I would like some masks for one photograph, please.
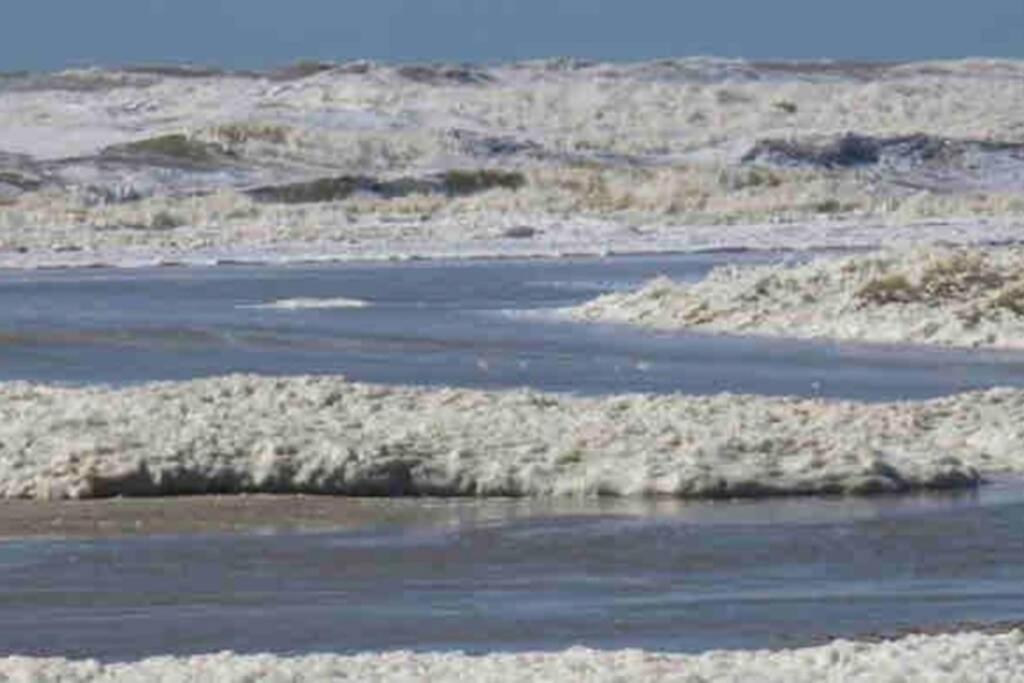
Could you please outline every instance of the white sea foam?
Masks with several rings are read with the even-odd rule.
[[[974,633],[911,637],[879,643],[836,641],[821,647],[775,651],[715,651],[697,655],[674,655],[637,650],[603,651],[576,648],[554,653],[493,654],[473,657],[458,653],[423,653],[397,652],[343,656],[325,654],[294,657],[224,653],[192,657],[158,657],[137,662],[104,664],[98,662],[10,657],[0,660],[0,679],[15,681],[93,682],[214,680],[226,683],[257,680],[278,681],[437,681],[544,682],[681,681],[696,683],[818,683],[825,681],[852,683],[876,683],[880,681],[929,681],[935,683],[1016,683],[1024,679],[1024,632],[1017,630],[997,636]]]
[[[692,225],[651,225],[641,234],[614,220],[540,217],[534,214],[519,217],[550,228],[541,240],[502,239],[494,236],[494,228],[510,220],[508,215],[490,214],[440,220],[425,228],[421,223],[399,223],[370,220],[345,228],[322,228],[299,222],[285,234],[273,235],[270,228],[235,231],[228,228],[212,237],[204,231],[181,228],[164,243],[148,238],[124,246],[99,241],[86,247],[75,246],[77,235],[73,227],[59,233],[60,239],[42,241],[30,250],[0,250],[0,269],[69,268],[104,266],[127,268],[160,265],[276,264],[344,261],[395,261],[420,259],[549,258],[735,250],[793,250],[837,248],[873,248],[934,242],[965,245],[1020,241],[1024,231],[1017,221],[955,220],[893,226],[882,223],[822,222],[788,224]],[[359,233],[359,239],[346,237],[346,229]]]
[[[330,298],[294,298],[277,300],[265,303],[257,304],[240,305],[239,308],[282,310],[290,311],[301,310],[365,308],[369,306],[368,302],[357,299],[338,297]]]
[[[87,70],[36,78],[0,89],[0,261],[7,267],[116,261],[140,250],[184,262],[201,251],[286,248],[315,254],[325,243],[337,257],[596,253],[796,244],[826,222],[831,236],[811,239],[812,244],[883,243],[887,229],[938,219],[954,227],[920,235],[926,239],[1019,239],[1024,208],[1020,148],[1024,134],[1018,114],[1024,106],[1022,62],[977,60],[871,67],[838,64],[778,65],[698,59],[627,65],[545,62],[478,68],[358,66],[287,79],[226,74],[127,73]],[[760,140],[790,140],[806,148],[851,131],[882,141],[920,133],[919,144],[888,144],[879,163],[774,163],[770,154],[753,164],[741,160]],[[261,186],[349,175],[399,188],[394,193],[363,191],[307,205],[257,201],[245,192]],[[449,193],[414,183],[455,167],[521,172],[526,185]],[[166,135],[178,135],[188,144],[168,143]],[[986,222],[993,220],[1000,235],[990,236]]]
[[[1000,473],[1024,473],[1024,391],[1006,389],[970,393],[932,401],[880,404],[733,395],[697,396],[629,395],[591,398],[523,391],[481,391],[365,385],[328,377],[269,378],[232,376],[125,388],[61,388],[20,383],[0,384],[0,496],[14,498],[69,498],[221,492],[300,492],[350,495],[545,496],[666,496],[693,498],[834,493],[861,493],[972,486],[982,477]]]
[[[576,319],[634,324],[661,329],[687,329],[808,338],[828,338],[891,343],[920,343],[976,347],[1024,348],[1024,249],[1014,247],[961,249],[917,247],[849,257],[823,257],[806,264],[716,269],[702,283],[675,283],[662,277],[633,292],[607,294],[570,311]]]

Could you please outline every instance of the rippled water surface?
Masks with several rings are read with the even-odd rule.
[[[874,400],[929,397],[977,387],[1024,384],[1024,354],[910,349],[650,332],[602,326],[583,326],[557,320],[550,311],[640,283],[662,274],[678,279],[699,279],[716,265],[786,260],[786,254],[710,254],[555,261],[450,262],[263,267],[175,268],[128,270],[56,271],[0,274],[0,377],[4,379],[119,383],[243,372],[272,374],[337,373],[365,381],[495,387],[531,386],[542,389],[598,393],[637,391],[706,393],[719,391],[835,396]]]
[[[381,523],[355,530],[214,535],[133,536],[90,540],[23,540],[0,544],[0,652],[73,655],[123,659],[158,653],[196,653],[226,649],[285,653],[397,649],[461,649],[472,651],[555,649],[581,644],[603,648],[640,647],[684,652],[723,647],[789,647],[819,642],[824,636],[858,635],[969,620],[1014,620],[1024,611],[1024,543],[1020,531],[1024,500],[1020,487],[1006,485],[966,494],[866,500],[788,500],[708,504],[395,501],[378,507]]]
[[[969,620],[1018,620],[1024,611],[1024,486],[1005,481],[968,493],[894,498],[785,500],[730,503],[403,500],[372,502],[286,499],[248,504],[189,498],[167,503],[5,504],[0,545],[0,653],[51,654],[129,659],[145,655],[223,650],[291,652],[415,649],[517,650],[561,648],[576,644],[689,651],[721,647],[783,647],[817,642],[829,635],[853,635]],[[783,254],[704,254],[616,259],[21,272],[0,274],[0,378],[77,383],[124,383],[238,372],[279,373],[343,373],[356,380],[486,387],[523,386],[591,393],[631,391],[743,392],[837,396],[874,400],[936,396],[973,387],[1024,384],[1024,356],[1009,354],[894,348],[659,333],[567,323],[551,311],[661,274],[696,280],[716,265],[785,259]]]

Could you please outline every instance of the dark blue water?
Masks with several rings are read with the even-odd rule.
[[[863,0],[857,3],[824,3],[813,0],[778,0],[772,3],[726,0],[678,3],[661,0],[431,0],[379,0],[369,3],[298,0],[285,4],[268,0],[196,0],[84,3],[67,0],[37,0],[10,5],[6,22],[0,23],[0,69],[46,69],[102,63],[196,62],[248,68],[269,66],[305,59],[346,59],[483,61],[570,56],[609,60],[632,60],[704,54],[749,58],[895,60],[980,56],[1023,57],[1024,11],[1017,0],[977,0],[971,3],[927,0]]]
[[[992,385],[1024,385],[1024,354],[881,347],[654,332],[560,322],[544,312],[584,301],[605,292],[633,287],[658,274],[695,281],[716,265],[792,258],[782,254],[717,254],[547,261],[450,262],[399,264],[64,271],[0,274],[0,378],[80,383],[124,383],[245,372],[269,374],[339,373],[363,381],[495,388],[529,386],[545,390],[606,393],[635,391],[709,393],[721,391],[825,396],[877,400],[928,397]],[[345,297],[367,301],[366,309],[270,310],[251,306],[280,299]]]

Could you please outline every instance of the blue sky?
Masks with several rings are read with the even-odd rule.
[[[556,56],[572,56],[614,60],[632,60],[696,54],[754,58],[817,58],[889,60],[978,56],[1024,58],[1024,0],[722,0],[289,0],[6,0],[0,31],[0,71],[61,68],[67,65],[187,62],[242,68],[266,67],[307,59],[340,60],[367,58],[385,61],[490,61]]]

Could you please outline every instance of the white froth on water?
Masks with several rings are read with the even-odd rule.
[[[295,298],[283,299],[257,304],[248,304],[240,305],[236,308],[249,309],[262,309],[292,311],[301,310],[336,309],[343,309],[364,308],[369,306],[368,302],[358,299],[339,297],[329,298]]]
[[[348,65],[284,79],[268,75],[82,70],[42,76],[0,91],[0,265],[18,267],[120,262],[141,251],[187,262],[195,252],[282,249],[316,254],[323,244],[337,258],[457,255],[547,255],[730,248],[877,244],[925,219],[946,225],[896,239],[950,240],[1019,239],[1022,215],[1022,62],[973,60],[868,67],[828,63],[771,65],[712,59],[684,59],[632,65],[543,62],[476,67]],[[253,188],[357,177],[363,190],[286,202],[256,200]],[[519,173],[520,184],[458,190],[423,181],[451,169]],[[813,153],[851,131],[889,146],[878,161],[839,160]],[[743,159],[764,140],[791,142],[792,159]],[[905,137],[910,141],[893,152],[891,140]]]
[[[137,662],[104,664],[98,662],[10,657],[0,660],[0,679],[15,681],[61,681],[69,683],[208,680],[226,683],[248,681],[427,681],[554,682],[683,681],[691,683],[818,683],[825,681],[860,683],[927,681],[934,683],[1012,683],[1024,680],[1024,631],[1017,630],[1004,634],[959,633],[954,635],[912,636],[876,644],[841,640],[820,647],[775,651],[713,651],[698,655],[672,655],[635,650],[601,651],[579,648],[553,653],[492,654],[472,657],[459,653],[423,653],[397,652],[343,656],[326,654],[292,657],[224,653],[190,657],[158,657]]]
[[[946,247],[921,247],[846,257],[823,257],[805,264],[716,269],[701,283],[676,283],[661,277],[632,292],[608,294],[569,311],[577,320],[625,323],[666,330],[687,329],[806,338],[827,338],[890,343],[924,343],[950,346],[1024,349],[1024,249],[1017,247],[954,249]]]
[[[277,264],[432,259],[547,258],[693,252],[721,250],[791,250],[845,248],[865,248],[932,243],[973,245],[1021,240],[1021,225],[1014,221],[954,220],[895,226],[882,223],[820,222],[787,224],[695,225],[667,224],[647,227],[642,234],[615,220],[486,214],[471,218],[442,218],[429,225],[371,220],[342,228],[322,228],[297,216],[287,235],[247,229],[240,235],[227,226],[213,238],[205,231],[180,228],[166,244],[144,239],[129,245],[107,244],[100,241],[85,248],[69,247],[59,242],[27,250],[0,251],[0,268],[18,269],[111,267],[128,268],[164,265]],[[546,226],[544,239],[531,240],[494,238],[495,226],[525,222]],[[352,240],[345,231],[356,231],[362,239]],[[61,233],[73,241],[74,228]]]
[[[250,492],[361,495],[526,496],[660,496],[706,498],[835,493],[859,494],[973,486],[985,475],[1024,471],[1024,390],[996,389],[929,401],[880,404],[739,395],[697,396],[626,395],[596,398],[525,391],[486,391],[367,385],[330,377],[269,378],[231,376],[121,388],[64,388],[21,383],[0,384],[0,496],[11,498],[60,498]]]

